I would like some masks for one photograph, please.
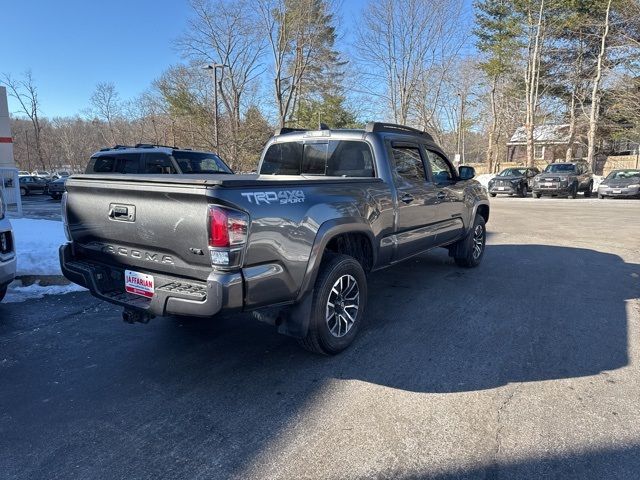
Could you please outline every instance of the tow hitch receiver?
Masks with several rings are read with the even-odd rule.
[[[130,324],[139,323],[147,324],[153,317],[153,315],[141,311],[130,309],[123,309],[122,315],[123,321]]]

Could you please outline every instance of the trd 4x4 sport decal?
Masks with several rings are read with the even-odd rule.
[[[254,203],[258,205],[263,204],[270,204],[274,203],[285,204],[293,204],[305,202],[305,196],[303,190],[282,190],[280,191],[269,191],[253,192],[241,193],[241,195],[247,199],[250,203]]]

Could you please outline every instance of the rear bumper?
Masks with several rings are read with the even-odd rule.
[[[74,259],[72,244],[66,244],[60,247],[59,253],[62,272],[67,279],[88,289],[96,298],[127,308],[136,309],[155,316],[176,315],[211,317],[222,311],[242,310],[243,302],[243,282],[241,273],[211,272],[206,282],[148,272],[154,276],[155,294],[151,299],[128,293],[124,289],[124,268],[83,259]]]

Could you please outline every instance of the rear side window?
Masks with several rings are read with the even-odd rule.
[[[220,157],[212,153],[174,151],[173,156],[179,167],[182,173],[189,174],[208,174],[233,173],[229,167],[224,163]]]
[[[360,141],[332,140],[320,142],[289,142],[272,144],[266,152],[260,171],[261,174],[283,175],[319,175],[353,177],[371,177],[375,175],[371,149],[367,143]]]
[[[142,173],[149,174],[175,174],[176,171],[170,158],[168,155],[160,153],[149,153],[144,156],[144,168]]]
[[[96,157],[92,157],[89,162],[85,173],[117,173],[130,174],[139,173],[140,167],[139,163],[141,156],[140,154],[111,154],[109,155],[101,155]]]

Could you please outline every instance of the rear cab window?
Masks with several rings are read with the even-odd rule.
[[[260,175],[316,175],[350,177],[375,177],[375,170],[371,149],[366,142],[355,140],[330,140],[324,141],[288,142],[274,143],[266,150],[260,169]]]

